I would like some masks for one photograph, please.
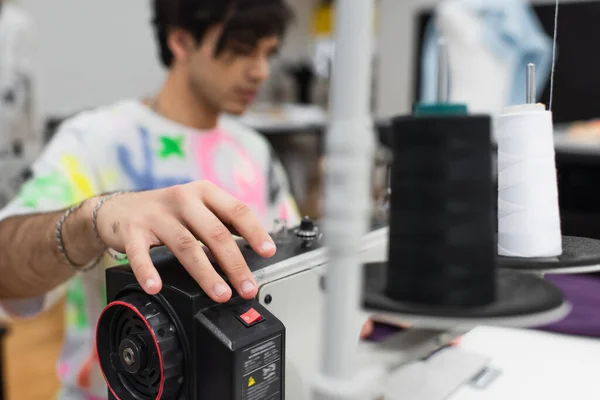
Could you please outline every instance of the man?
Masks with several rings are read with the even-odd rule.
[[[164,85],[155,97],[144,100],[129,100],[78,115],[64,124],[32,168],[33,175],[14,200],[0,214],[0,300],[8,313],[19,317],[34,315],[47,307],[65,290],[67,294],[67,332],[58,370],[63,387],[57,399],[104,399],[107,391],[95,357],[93,328],[105,302],[103,269],[115,263],[108,254],[125,253],[141,285],[149,295],[161,291],[161,279],[151,262],[149,248],[163,244],[168,246],[206,293],[216,302],[226,302],[233,293],[212,267],[200,242],[207,246],[228,275],[235,290],[246,299],[256,296],[257,286],[230,233],[234,232],[245,238],[256,252],[265,257],[271,256],[277,251],[266,230],[277,217],[295,225],[298,218],[283,169],[262,137],[222,114],[241,115],[252,102],[262,84],[269,75],[269,60],[276,52],[292,15],[283,0],[247,0],[225,1],[201,0],[154,0],[154,24],[162,61],[168,71]]]

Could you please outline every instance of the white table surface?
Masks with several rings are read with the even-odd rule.
[[[482,390],[464,384],[449,400],[562,400],[591,400],[600,399],[600,339],[593,339],[565,336],[557,334],[527,330],[484,327],[478,327],[463,338],[460,348],[489,356],[492,360],[490,366],[499,369],[501,373],[488,387]]]

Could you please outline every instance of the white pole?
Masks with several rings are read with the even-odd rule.
[[[328,160],[326,173],[324,234],[330,258],[326,273],[325,327],[320,382],[315,388],[316,397],[320,399],[347,399],[343,389],[356,386],[354,360],[359,338],[357,323],[359,303],[361,297],[362,271],[358,261],[358,250],[363,235],[368,231],[371,205],[370,184],[374,147],[374,132],[370,108],[371,100],[372,54],[374,35],[374,0],[337,0],[336,7],[335,54],[330,95],[331,123],[326,139]]]

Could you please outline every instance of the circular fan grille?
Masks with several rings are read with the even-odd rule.
[[[183,379],[183,357],[175,326],[165,311],[148,296],[136,293],[127,295],[118,301],[113,302],[106,307],[99,320],[97,334],[97,346],[100,365],[110,390],[117,399],[155,400],[166,399],[179,392]]]
[[[125,307],[115,317],[113,322],[114,326],[110,349],[113,368],[118,369],[124,384],[134,393],[139,393],[142,398],[156,398],[160,389],[161,375],[158,352],[154,342],[152,333],[137,313]],[[139,345],[137,349],[133,346],[123,348],[124,342],[129,342]],[[128,373],[127,367],[133,366],[138,366],[136,373]]]

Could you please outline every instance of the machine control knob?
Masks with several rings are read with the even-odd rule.
[[[319,237],[319,231],[310,217],[304,217],[301,222],[300,227],[295,231],[296,236],[304,241],[311,241]]]

